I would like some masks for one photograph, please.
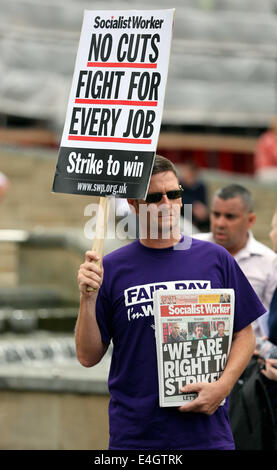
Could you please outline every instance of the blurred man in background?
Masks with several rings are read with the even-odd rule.
[[[234,257],[266,309],[268,310],[275,289],[277,284],[276,265],[276,254],[269,248],[255,239],[251,230],[256,220],[252,195],[247,189],[240,185],[232,184],[224,187],[216,191],[211,202],[210,218],[211,232],[192,235],[196,238],[216,243],[227,249],[230,254]],[[256,336],[260,336],[262,332],[257,321],[253,326]]]
[[[197,229],[201,231],[205,231],[209,230],[209,215],[207,205],[207,200],[206,187],[199,177],[198,173],[198,169],[195,163],[191,161],[185,161],[180,167],[180,183],[183,189],[181,215],[184,216],[184,205],[188,204],[192,204],[192,223]]]

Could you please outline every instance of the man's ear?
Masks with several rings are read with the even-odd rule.
[[[131,199],[127,198],[128,204],[132,206],[132,208],[135,208],[132,210],[135,210],[135,213],[138,214],[138,204],[137,200],[133,199]]]
[[[256,221],[256,215],[252,212],[251,211],[248,215],[248,228],[251,228],[254,224]]]

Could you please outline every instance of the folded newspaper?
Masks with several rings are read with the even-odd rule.
[[[213,289],[207,290],[166,291],[162,290],[154,291],[154,311],[159,383],[159,402],[161,407],[180,406],[196,398],[196,393],[184,393],[180,392],[181,387],[198,382],[214,382],[220,377],[224,370],[231,346],[233,329],[234,307],[234,289]]]

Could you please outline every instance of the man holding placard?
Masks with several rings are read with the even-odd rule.
[[[178,214],[181,208],[181,193],[175,168],[169,160],[156,156],[146,198],[129,200],[139,217],[143,233],[138,240],[105,256],[103,262],[104,270],[96,265],[97,253],[91,251],[87,252],[85,261],[80,268],[78,278],[80,293],[80,309],[76,326],[76,351],[80,363],[87,367],[97,364],[104,355],[111,341],[113,342],[113,353],[109,378],[109,387],[111,398],[109,411],[110,421],[110,449],[190,449],[235,449],[228,417],[228,399],[222,407],[221,405],[247,364],[253,352],[255,343],[251,322],[264,313],[264,308],[232,256],[220,246],[181,235],[178,226]],[[193,383],[182,388],[180,393],[197,393],[197,398],[181,407],[165,408],[159,406],[158,378],[153,311],[153,294],[156,290],[232,288],[235,293],[235,309],[232,346],[224,372],[215,383]],[[87,286],[94,288],[93,292],[87,292]]]
[[[250,323],[264,313],[264,309],[247,281],[230,255],[220,247],[180,235],[179,222],[182,193],[175,168],[166,158],[155,157],[163,109],[173,23],[174,10],[140,11],[107,11],[85,12],[68,106],[53,186],[53,192],[85,195],[100,196],[102,201],[111,195],[128,199],[140,219],[140,239],[104,257],[103,263],[105,274],[97,262],[101,256],[101,250],[89,251],[79,271],[80,307],[75,333],[77,357],[84,366],[89,367],[99,363],[112,340],[113,352],[109,379],[110,401],[110,449],[234,449],[234,443],[228,419],[227,404],[220,406],[249,360],[254,348],[254,339]],[[234,289],[236,298],[233,342],[226,368],[217,382],[186,385],[179,393],[199,394],[195,400],[178,408],[167,409],[159,406],[159,395],[153,309],[153,294],[156,290],[205,289],[221,287]]]

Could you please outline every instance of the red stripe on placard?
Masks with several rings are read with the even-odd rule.
[[[80,98],[76,98],[75,101],[76,104],[96,104],[107,105],[111,105],[142,106],[151,106],[156,107],[158,103],[157,101],[142,101],[122,100],[118,100],[106,99],[108,100],[100,99],[94,99]]]
[[[87,62],[87,67],[98,67],[125,68],[157,68],[157,64],[155,63],[135,63],[107,62]]]
[[[122,143],[143,144],[151,144],[153,140],[149,139],[143,139],[127,138],[107,137],[101,137],[81,136],[77,136],[69,135],[67,140],[86,141],[90,141],[107,142]]]

